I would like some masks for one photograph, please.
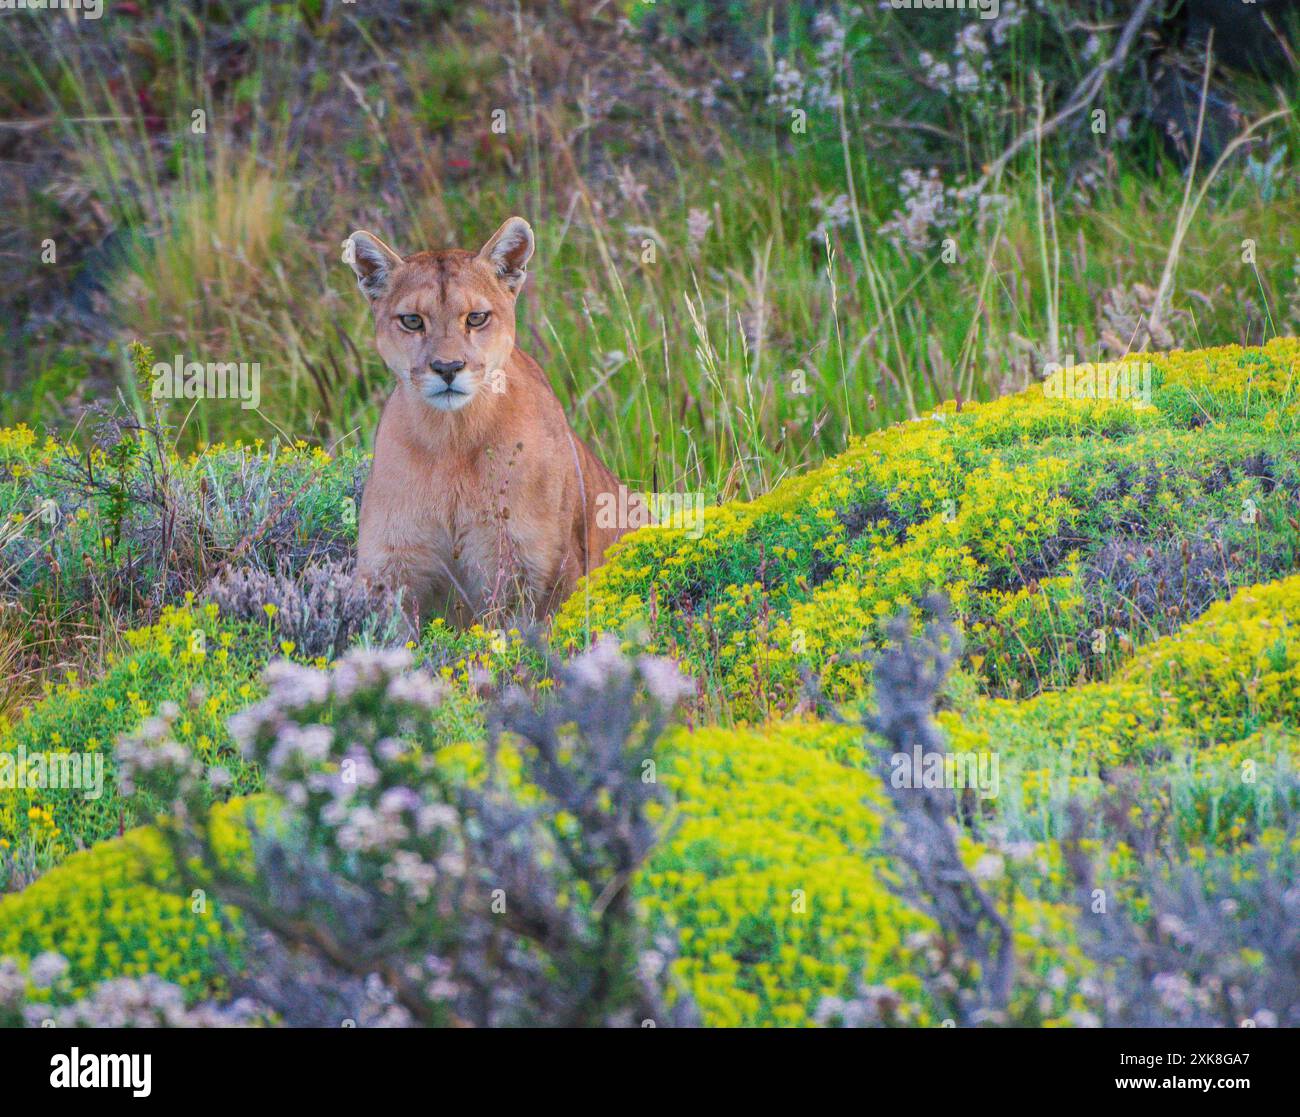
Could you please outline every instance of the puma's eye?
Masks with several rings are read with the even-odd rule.
[[[490,312],[486,311],[471,312],[467,315],[466,322],[470,327],[475,328],[482,326],[488,319]]]
[[[407,330],[413,332],[417,332],[423,329],[423,320],[421,316],[417,314],[405,314],[398,317],[402,327]]]

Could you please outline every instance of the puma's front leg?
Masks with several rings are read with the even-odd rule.
[[[422,584],[423,580],[410,563],[404,560],[400,554],[382,549],[368,549],[359,545],[357,568],[357,578],[375,585],[381,585],[400,593],[400,603],[403,611],[418,633],[422,617],[427,614],[427,599],[430,595],[431,587]]]
[[[371,483],[363,499],[358,529],[357,577],[401,593],[401,607],[418,631],[421,621],[428,618],[431,601],[434,595],[434,569],[428,559],[426,542],[388,491],[382,485],[382,474],[372,474]]]

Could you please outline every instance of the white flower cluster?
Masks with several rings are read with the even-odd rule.
[[[0,960],[0,1019],[23,1023],[29,1027],[53,1026],[63,1028],[226,1027],[267,1023],[263,1009],[243,998],[226,1005],[202,1004],[188,1008],[182,988],[155,975],[114,979],[97,985],[86,998],[66,1006],[26,1000],[27,985],[46,991],[60,983],[70,969],[67,959],[55,952],[45,952],[32,959],[25,975],[13,959]]]
[[[605,636],[597,640],[585,651],[568,663],[568,685],[596,691],[602,690],[612,681],[627,680],[635,669],[651,698],[667,710],[697,693],[694,681],[682,673],[675,661],[670,658],[642,655],[634,661],[625,657],[616,638]]]
[[[768,104],[775,105],[784,113],[792,109],[802,107],[805,95],[805,80],[801,72],[784,59],[778,59],[775,71],[772,78],[773,92],[767,97]]]
[[[842,96],[838,88],[845,52],[846,28],[831,13],[821,12],[813,20],[813,32],[822,39],[816,51],[816,62],[807,87],[808,100],[812,107],[838,111],[842,104]]]
[[[846,54],[847,25],[828,12],[820,12],[813,18],[812,31],[819,40],[811,73],[807,77],[785,59],[779,59],[772,79],[773,91],[768,98],[768,104],[778,106],[784,113],[794,108],[817,109],[836,111],[841,107],[840,77]],[[862,8],[854,6],[845,13],[849,24],[862,14]]]
[[[918,57],[927,84],[937,91],[949,94],[986,94],[993,89],[993,67],[991,49],[1005,44],[1009,32],[1023,21],[1026,11],[1010,0],[1002,4],[998,19],[991,22],[979,21],[966,23],[954,38],[949,59],[939,59],[927,51],[919,52]]]
[[[701,245],[711,228],[713,223],[712,219],[706,209],[692,207],[689,211],[687,222],[688,250],[692,256],[697,256]]]
[[[909,168],[903,171],[900,179],[901,209],[896,210],[892,218],[881,226],[879,232],[897,244],[904,244],[915,253],[920,253],[931,246],[935,232],[947,229],[955,222],[956,216],[949,204],[952,197],[951,187],[946,191],[937,168],[931,168],[924,176],[919,169]]]
[[[819,195],[811,203],[812,208],[819,213],[819,221],[809,234],[809,238],[819,243],[823,242],[831,231],[848,225],[852,221],[853,211],[848,194],[839,194],[828,201]]]
[[[117,783],[120,794],[131,797],[142,782],[177,800],[183,800],[198,789],[205,776],[204,767],[188,747],[174,740],[171,729],[179,713],[179,707],[173,702],[165,702],[160,706],[158,714],[145,720],[135,733],[123,737],[116,746]]]
[[[918,60],[924,72],[926,82],[936,91],[952,94],[984,93],[991,87],[992,62],[988,56],[988,45],[981,25],[973,23],[965,26],[955,39],[950,60],[937,59],[928,51],[919,51]]]
[[[936,168],[932,168],[924,175],[919,169],[904,169],[900,178],[901,207],[879,228],[879,233],[901,247],[905,245],[912,253],[919,254],[930,249],[938,235],[954,228],[969,216],[974,208],[981,222],[1002,212],[1010,201],[1005,195],[982,193],[976,185],[945,187]]]

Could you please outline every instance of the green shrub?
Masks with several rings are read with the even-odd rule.
[[[0,770],[9,774],[0,802],[0,878],[13,887],[74,851],[148,821],[158,806],[147,799],[122,796],[118,787],[112,749],[119,735],[132,730],[170,701],[182,711],[178,724],[179,737],[206,765],[221,764],[232,775],[231,792],[241,794],[258,788],[258,774],[235,753],[225,727],[226,718],[261,694],[260,671],[271,654],[282,654],[269,625],[225,624],[213,606],[165,607],[158,623],[125,633],[126,653],[114,659],[100,678],[84,682],[74,674],[50,688],[42,700],[27,708],[13,726],[0,725]],[[55,781],[37,776],[38,754],[47,758],[65,755],[97,767],[102,757],[102,787],[48,786]],[[29,770],[20,780],[17,768],[24,759]]]
[[[221,959],[237,966],[242,935],[238,914],[214,897],[181,893],[166,844],[155,830],[145,826],[76,854],[19,893],[0,897],[0,957],[10,956],[25,962],[48,950],[62,954],[70,962],[67,985],[60,991],[64,1000],[82,997],[95,985],[114,978],[156,974],[183,987],[193,999],[219,994],[224,986]],[[233,865],[248,854],[247,834],[239,821],[249,804],[231,802],[216,809],[213,833]]]
[[[1300,342],[1281,338],[1260,349],[1227,348],[1152,357],[1152,406],[1125,399],[1051,398],[1039,387],[986,404],[946,405],[923,421],[898,425],[860,439],[850,450],[755,500],[707,509],[702,531],[654,526],[631,535],[579,587],[554,622],[553,636],[561,647],[578,647],[600,632],[619,635],[651,651],[676,655],[706,681],[716,713],[758,719],[793,707],[800,699],[799,671],[815,669],[840,699],[863,693],[862,667],[845,659],[864,637],[879,645],[887,618],[935,590],[946,594],[967,635],[969,667],[993,694],[1024,695],[1110,674],[1140,643],[1178,628],[1215,600],[1294,570],[1300,550],[1294,525],[1300,468],[1295,439],[1300,402],[1292,387]]]

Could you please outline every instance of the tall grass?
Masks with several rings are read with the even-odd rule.
[[[1084,183],[1051,137],[1035,145],[992,190],[1002,200],[985,213],[965,209],[918,251],[882,232],[901,204],[897,166],[875,158],[882,138],[870,87],[840,74],[841,107],[811,114],[806,133],[794,134],[777,108],[764,106],[744,133],[720,128],[716,114],[697,113],[686,128],[650,123],[663,139],[654,159],[629,159],[586,111],[548,97],[537,74],[558,64],[532,13],[515,6],[510,27],[446,28],[436,44],[366,41],[361,55],[340,71],[348,118],[329,135],[292,130],[267,102],[306,108],[322,89],[284,90],[283,56],[257,43],[246,75],[217,97],[179,62],[207,51],[203,25],[177,14],[166,49],[169,146],[161,163],[136,89],[112,82],[89,61],[60,48],[58,80],[39,83],[78,164],[132,236],[108,287],[123,340],[138,337],[163,357],[260,363],[263,405],[254,413],[228,401],[171,404],[181,445],[237,438],[310,437],[332,445],[370,438],[390,378],[370,346],[367,313],[337,249],[349,229],[370,225],[405,252],[444,246],[476,247],[512,211],[534,223],[539,249],[520,309],[520,345],[543,363],[577,427],[619,475],[637,485],[749,497],[857,435],[954,398],[985,398],[1026,383],[1049,361],[1115,356],[1140,340],[1163,269],[1176,258],[1178,280],[1163,328],[1175,342],[1252,341],[1300,327],[1293,268],[1300,259],[1300,192],[1292,174],[1262,186],[1240,160],[1221,169],[1187,228],[1170,226],[1186,189],[1181,171],[1149,154],[1101,158]],[[937,128],[951,138],[951,165],[978,169],[998,148],[1002,104],[965,101]],[[505,134],[476,133],[473,174],[453,174],[448,123],[485,116],[495,51],[504,53],[510,125]],[[896,82],[886,48],[867,42],[853,64]],[[1263,129],[1270,145],[1297,148],[1294,116]],[[769,22],[764,52],[799,49],[808,27],[795,23],[777,45]],[[204,137],[187,133],[190,107],[203,97],[213,129]],[[841,194],[850,200],[844,216],[816,232],[820,209]],[[1259,245],[1255,265],[1240,259],[1244,237]],[[122,365],[125,395],[140,402],[141,390]],[[951,236],[957,259],[948,263],[937,244]]]

